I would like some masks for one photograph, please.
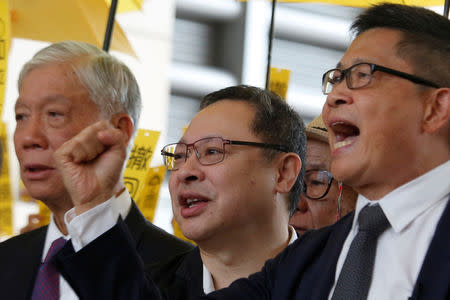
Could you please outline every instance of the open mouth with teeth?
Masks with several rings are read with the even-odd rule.
[[[331,147],[335,150],[351,144],[352,144],[359,135],[360,133],[359,128],[352,124],[351,123],[339,121],[340,122],[335,122],[330,125],[331,129],[335,135],[335,139],[334,143]]]
[[[181,215],[184,217],[192,217],[197,215],[201,213],[206,207],[209,200],[204,198],[196,197],[181,197],[179,203],[181,207]]]
[[[190,208],[191,208],[199,204],[199,203],[206,202],[208,201],[201,199],[195,198],[193,199],[186,199],[186,202],[185,207]]]

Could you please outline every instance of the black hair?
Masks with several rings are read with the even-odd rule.
[[[238,85],[225,88],[206,95],[201,102],[200,109],[222,100],[243,101],[248,103],[254,107],[256,111],[251,125],[251,129],[254,134],[262,139],[265,143],[278,144],[285,146],[289,152],[293,152],[300,156],[302,163],[302,167],[294,185],[290,190],[289,201],[289,209],[291,216],[296,209],[299,199],[303,184],[303,178],[305,170],[306,142],[305,127],[302,119],[298,113],[282,99],[277,95],[271,92],[256,87],[244,85]],[[275,150],[264,149],[264,154],[268,160],[272,160],[279,152]]]

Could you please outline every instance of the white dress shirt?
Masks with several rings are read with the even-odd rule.
[[[205,294],[211,293],[212,292],[216,290],[213,281],[212,276],[210,272],[204,264],[203,265],[203,289]],[[292,244],[297,238],[297,234],[295,230],[292,226],[288,225],[289,231],[289,236],[290,236],[288,245]]]
[[[87,212],[86,214],[83,214],[74,218],[74,209],[69,210],[65,215],[66,224],[69,235],[65,236],[61,233],[56,224],[52,215],[51,215],[46,237],[41,261],[44,262],[46,256],[53,241],[61,237],[67,240],[72,238],[72,242],[77,251],[108,229],[104,228],[108,226],[109,218],[113,218],[116,216],[115,220],[111,227],[116,223],[119,213],[124,219],[131,208],[131,198],[127,191],[122,193],[119,197],[113,197],[104,203]],[[60,295],[60,299],[67,300],[77,300],[79,299],[68,283],[64,280],[63,276],[59,276]],[[110,207],[108,216],[101,216],[98,219],[95,226],[90,226],[92,223],[92,211],[105,206]],[[73,219],[69,226],[67,222],[71,217]],[[103,223],[104,227],[97,227],[98,223]],[[76,227],[82,223],[84,224],[80,227]]]
[[[335,281],[328,298],[331,299],[335,286],[351,244],[358,231],[357,219],[361,210],[365,205],[379,203],[391,225],[378,239],[371,286],[368,295],[367,300],[392,299],[408,299],[412,294],[414,286],[438,222],[448,201],[450,192],[450,161],[447,162],[396,189],[377,201],[371,201],[361,195],[358,197],[353,224],[344,244],[337,263]]]

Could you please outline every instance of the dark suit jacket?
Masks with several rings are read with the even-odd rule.
[[[12,238],[0,244],[0,299],[16,300],[30,299],[35,279],[41,260],[47,230],[47,226],[35,230]],[[125,220],[127,226],[132,238],[131,242],[135,250],[146,263],[154,263],[161,260],[166,260],[171,257],[189,250],[193,248],[193,246],[184,242],[147,221],[133,202],[129,213]]]
[[[253,275],[248,279],[241,279],[236,281],[228,288],[209,294],[201,299],[294,299],[298,300],[327,299],[330,290],[334,282],[336,266],[343,244],[351,228],[354,213],[351,213],[334,225],[316,231],[308,232],[273,260],[268,261],[262,271]],[[447,201],[446,207],[438,225],[430,245],[410,299],[432,300],[450,300],[450,201]]]
[[[188,300],[197,299],[199,296],[204,295],[203,284],[203,263],[201,259],[199,248],[197,247],[192,250],[184,254],[179,255],[167,261],[146,266],[146,270],[159,289],[165,299],[174,300]]]
[[[354,213],[350,213],[334,225],[314,231],[307,232],[299,239],[288,247],[274,259],[268,261],[261,272],[251,275],[249,279],[241,279],[234,282],[230,287],[201,297],[201,299],[250,299],[254,300],[273,299],[279,300],[292,299],[319,300],[327,298],[334,280],[336,264],[344,242],[351,227]],[[83,299],[158,299],[158,291],[153,281],[146,275],[144,267],[132,246],[130,235],[126,226],[120,220],[117,225],[76,254],[69,247],[65,247],[58,257],[58,266],[67,272],[69,282],[79,287],[78,291]],[[450,298],[450,200],[448,202],[436,229],[410,299],[419,300],[445,300]],[[110,247],[120,242],[122,247]],[[96,263],[96,268],[89,268],[91,263]],[[92,260],[95,255],[100,256],[96,261]]]

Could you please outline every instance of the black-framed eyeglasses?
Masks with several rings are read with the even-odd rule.
[[[306,197],[313,200],[317,200],[322,198],[326,196],[330,190],[331,184],[334,178],[330,172],[325,170],[310,170],[306,172],[304,178],[304,193]]]
[[[185,143],[175,143],[164,146],[161,152],[167,170],[172,171],[178,170],[186,161],[190,155],[191,149],[193,149],[198,160],[201,165],[211,165],[219,163],[223,161],[225,157],[225,145],[240,145],[257,147],[271,149],[283,152],[289,152],[286,147],[282,145],[261,143],[257,142],[242,141],[230,140],[219,137],[206,137],[189,144]]]
[[[380,71],[403,78],[412,82],[435,88],[440,88],[439,85],[420,77],[375,64],[367,63],[364,62],[355,64],[344,70],[338,69],[332,69],[324,73],[322,80],[322,91],[326,96],[330,93],[335,85],[346,79],[347,87],[350,89],[356,89],[364,87],[370,84],[374,71]]]

